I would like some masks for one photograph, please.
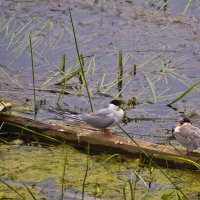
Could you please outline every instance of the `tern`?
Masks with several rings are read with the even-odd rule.
[[[84,122],[92,126],[93,127],[100,129],[102,129],[104,133],[104,136],[108,137],[111,136],[107,128],[110,127],[111,127],[119,123],[123,120],[124,116],[124,112],[122,108],[121,109],[122,103],[120,100],[112,100],[108,105],[108,107],[106,108],[101,109],[94,112],[89,113],[85,113],[74,115],[71,114],[67,112],[57,111],[53,111],[60,115],[61,115],[66,119],[73,119],[74,121],[83,122]]]
[[[190,120],[191,119],[185,118],[180,118],[174,131],[175,133],[175,137],[180,144],[187,149],[186,155],[187,153],[187,155],[194,150],[200,148],[200,129],[197,127],[193,126]]]

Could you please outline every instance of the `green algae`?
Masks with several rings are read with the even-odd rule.
[[[5,185],[4,184],[0,184],[0,198],[3,199],[12,199],[16,200],[21,199],[33,199],[27,189],[26,190],[22,183],[18,185],[9,183],[10,186],[15,188],[15,190],[22,196],[20,199],[20,196],[10,188],[9,188]],[[46,198],[41,196],[43,195],[39,195],[37,191],[37,190],[32,187],[29,187],[29,188],[34,195],[34,197],[38,200],[43,200]]]
[[[67,158],[65,171],[64,184],[63,182],[65,188],[72,188],[81,191],[84,177],[87,159],[87,155],[62,145],[46,148],[30,146],[8,145],[0,144],[0,177],[5,180],[9,180],[9,183],[21,194],[26,198],[30,197],[30,195],[25,187],[21,183],[25,182],[36,198],[37,199],[45,199],[45,197],[33,186],[50,178],[54,180],[53,184],[55,188],[54,190],[60,194],[61,190],[63,175],[63,170],[66,153],[67,151]],[[124,199],[124,195],[126,195],[126,199],[130,199],[131,195],[129,182],[131,182],[135,195],[135,199],[175,199],[178,192],[174,186],[170,183],[158,169],[154,168],[142,167],[138,159],[122,158],[118,156],[112,156],[103,154],[105,155],[93,155],[89,157],[88,173],[86,181],[85,190],[86,193],[92,194],[103,199]],[[200,174],[195,171],[171,169],[163,169],[177,186],[181,188],[183,192],[188,198],[197,196],[200,186]],[[0,198],[16,198],[17,195],[2,183],[0,183]],[[56,189],[60,186],[60,190]],[[122,193],[124,189],[125,194]]]

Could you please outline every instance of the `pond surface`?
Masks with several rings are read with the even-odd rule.
[[[125,108],[127,117],[133,121],[127,124],[122,124],[124,129],[135,138],[158,143],[167,143],[171,135],[171,129],[174,125],[176,120],[183,114],[189,116],[194,124],[200,127],[199,109],[200,105],[199,96],[199,86],[171,107],[165,106],[198,80],[200,76],[200,48],[199,44],[200,36],[199,22],[200,18],[200,6],[198,1],[167,1],[167,7],[162,0],[144,1],[131,1],[113,0],[108,1],[98,0],[89,0],[81,1],[75,0],[69,2],[74,23],[79,50],[84,58],[86,76],[92,98],[93,106],[95,110],[106,106],[114,98],[119,98],[119,91],[117,85],[118,63],[118,51],[122,49],[124,70],[123,87],[120,98],[126,102]],[[31,34],[35,70],[36,98],[41,104],[37,117],[41,119],[55,118],[56,116],[48,112],[48,107],[58,108],[57,104],[63,86],[57,83],[63,82],[63,75],[70,77],[79,67],[68,9],[67,1],[61,0],[54,1],[46,0],[25,1],[21,0],[0,0],[0,90],[2,98],[7,98],[14,102],[13,110],[24,114],[33,117],[33,102],[32,75],[29,34]],[[73,112],[90,112],[90,108],[85,87],[80,85],[80,79],[76,76],[67,81],[66,93],[59,101],[61,108]],[[66,54],[65,71],[64,75],[60,70],[62,55]],[[130,107],[126,105],[131,98],[136,98],[138,104]],[[133,65],[136,65],[136,76],[133,72]],[[172,144],[178,144],[173,139]]]

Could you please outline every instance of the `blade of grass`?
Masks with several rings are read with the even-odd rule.
[[[98,86],[97,92],[101,92],[102,87],[104,83],[106,77],[106,73],[104,73],[101,79],[100,85],[99,83]]]
[[[119,49],[118,54],[118,92],[119,92],[118,96],[121,97],[121,93],[123,82],[122,84],[123,74],[123,64],[122,51],[123,50]]]
[[[81,70],[80,68],[77,70],[73,72],[73,71],[76,66],[78,60],[76,58],[75,61],[73,65],[68,68],[65,72],[61,71],[60,67],[56,67],[58,71],[54,72],[54,71],[50,73],[53,73],[53,75],[42,84],[42,85],[46,86],[47,84],[49,85],[48,86],[53,85],[61,85],[59,84],[63,83],[63,79],[64,79],[63,77],[67,75],[65,74],[71,74],[68,78],[67,76],[67,81],[68,81],[78,74],[79,74]],[[62,76],[57,82],[50,84],[49,84],[48,83],[55,78],[59,75],[60,73]]]
[[[136,64],[134,64],[130,66],[130,74],[133,74],[135,76],[137,71],[137,67]]]
[[[86,74],[89,74],[90,70],[93,69],[92,72],[94,69],[94,58],[93,58],[89,61],[89,65],[88,63]]]
[[[176,191],[177,199],[178,200],[183,200],[183,198],[179,195],[178,191]]]
[[[169,72],[168,75],[169,76],[178,81],[184,85],[188,87],[189,87],[190,84],[191,86],[190,81],[190,80],[185,78],[177,73],[172,71],[173,72]]]
[[[138,176],[136,175],[138,174],[135,174],[136,178],[134,182],[134,186],[133,191],[132,193],[134,194],[132,194],[134,199],[135,199],[136,192],[137,184],[139,180]],[[134,180],[130,181],[133,182],[133,181]]]
[[[149,189],[148,185],[146,183],[142,177],[141,177],[139,173],[135,171],[134,174],[135,172],[135,174],[138,178],[139,179],[141,180],[147,189]]]
[[[132,182],[131,180],[128,180],[129,185],[131,194],[131,200],[135,200],[134,197],[133,189]]]
[[[1,182],[13,191],[20,197],[24,200],[26,200],[19,192],[10,185],[1,179],[0,178],[0,182]]]
[[[0,16],[0,27],[2,27],[5,21],[6,23],[7,19],[5,19],[6,17],[7,16],[2,16],[1,18]]]
[[[66,54],[63,54],[62,57],[61,63],[61,67],[60,68],[62,72],[65,72],[66,64]]]
[[[60,106],[61,101],[63,98],[64,97],[67,84],[67,78],[64,78],[64,82],[62,90],[60,93],[59,97],[57,101],[57,105]]]
[[[132,78],[130,78],[124,86],[125,87],[121,88],[121,91],[117,94],[115,98],[117,99],[122,96],[121,95],[121,94],[126,87],[126,86],[130,85],[129,84],[132,80]]]
[[[10,41],[7,47],[7,49],[9,49],[14,41],[15,40],[16,40],[19,35],[20,35],[22,31],[26,29],[32,22],[32,19],[31,19],[25,24],[24,24],[20,27],[19,28],[19,29],[14,32]]]
[[[181,99],[190,92],[199,84],[200,84],[200,80],[199,80],[196,82],[190,87],[179,96],[174,100],[168,104],[166,105],[169,106],[175,103]]]
[[[67,79],[68,78],[64,77],[64,82],[62,90],[60,93],[57,103],[59,107],[61,102],[61,101],[64,96],[66,87],[67,85]],[[63,73],[65,72],[65,61],[66,57],[64,53],[62,56],[61,66],[60,70],[62,74]]]
[[[94,57],[93,60],[93,68],[92,75],[94,75],[96,67],[96,61]]]
[[[17,22],[15,21],[14,21],[11,28],[8,26],[7,26],[5,34],[5,37],[10,37],[13,33],[16,27]]]
[[[83,63],[82,61],[81,63],[81,59],[78,47],[78,45],[76,37],[75,28],[74,26],[72,17],[71,12],[69,5],[68,3],[68,9],[70,17],[71,24],[72,26],[73,34],[75,43],[77,55],[78,56],[79,62],[81,69],[82,73],[86,88],[87,92],[90,105],[91,110],[93,113],[93,108],[90,94],[87,82],[85,76],[84,68]]]
[[[126,180],[123,185],[123,199],[126,200],[127,200],[126,195]]]
[[[118,81],[121,81],[117,78],[119,77],[115,78],[114,80],[109,83],[102,86],[102,87],[106,87],[106,88],[103,92],[102,90],[102,94],[104,94],[108,91],[118,83]],[[123,79],[127,78],[129,75],[129,73],[127,73],[123,75]]]
[[[68,159],[67,154],[67,150],[66,148],[66,153],[65,158],[63,170],[62,182],[61,195],[61,200],[64,200],[64,183],[66,170],[66,166]]]
[[[34,118],[36,118],[37,112],[37,108],[36,97],[35,82],[35,77],[34,66],[33,55],[32,42],[31,37],[31,33],[29,36],[30,48],[31,60],[32,72],[32,76],[33,88],[34,102],[34,115],[35,113]]]
[[[81,71],[78,76],[78,78],[80,82],[81,85],[84,85],[84,80],[82,70]],[[84,65],[85,67],[84,60],[84,59],[82,54],[80,54],[80,59],[83,67]]]
[[[198,168],[200,171],[200,164],[199,164],[196,162],[190,159],[177,156],[166,156],[166,158],[171,158],[181,160],[185,162],[191,163],[192,164]]]
[[[89,166],[89,159],[90,149],[90,145],[88,142],[87,151],[87,160],[85,173],[83,182],[82,187],[82,200],[84,200],[85,190],[85,186],[88,172]]]
[[[154,103],[157,103],[156,93],[154,85],[152,81],[146,76],[145,77],[145,78],[147,81],[151,89],[153,95]]]
[[[27,190],[34,200],[37,200],[34,196],[31,190],[23,183],[23,184]]]
[[[96,200],[96,196],[97,196],[99,192],[99,188],[98,177],[96,179],[95,187],[94,196],[94,200]]]
[[[185,8],[183,12],[183,14],[187,14],[186,13],[188,9],[191,5],[192,4],[192,0],[188,0],[188,1]]]
[[[121,156],[118,154],[114,154],[110,156],[108,158],[102,162],[102,164],[107,162],[113,158],[115,157],[119,157],[119,158],[121,162]]]

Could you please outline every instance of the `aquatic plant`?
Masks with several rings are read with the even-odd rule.
[[[31,34],[29,35],[30,47],[31,62],[32,72],[32,79],[33,89],[34,103],[34,117],[36,118],[37,113],[38,111],[38,107],[36,99],[36,95],[35,84],[35,74],[34,67],[33,54],[32,43]]]
[[[61,186],[62,184],[61,191],[61,200],[64,200],[64,195],[65,189],[64,184],[65,182],[66,168],[67,163],[68,159],[68,153],[66,148],[66,150],[65,157],[63,167],[63,172],[62,181]]]
[[[190,92],[199,84],[200,84],[200,80],[199,80],[191,86],[185,91],[174,100],[168,104],[167,105],[169,106],[175,103],[181,99]]]
[[[86,87],[88,98],[90,105],[91,110],[93,113],[93,109],[91,97],[88,86],[86,79],[84,70],[84,66],[83,57],[82,58],[79,52],[78,45],[76,37],[75,29],[71,13],[71,11],[68,3],[68,9],[70,17],[70,19],[72,27],[74,39],[75,43],[76,51],[78,58],[82,74],[84,82]]]
[[[90,149],[90,145],[88,142],[87,149],[87,160],[86,164],[84,177],[82,187],[82,200],[84,200],[85,192],[86,181],[88,173],[89,167],[89,163]]]

